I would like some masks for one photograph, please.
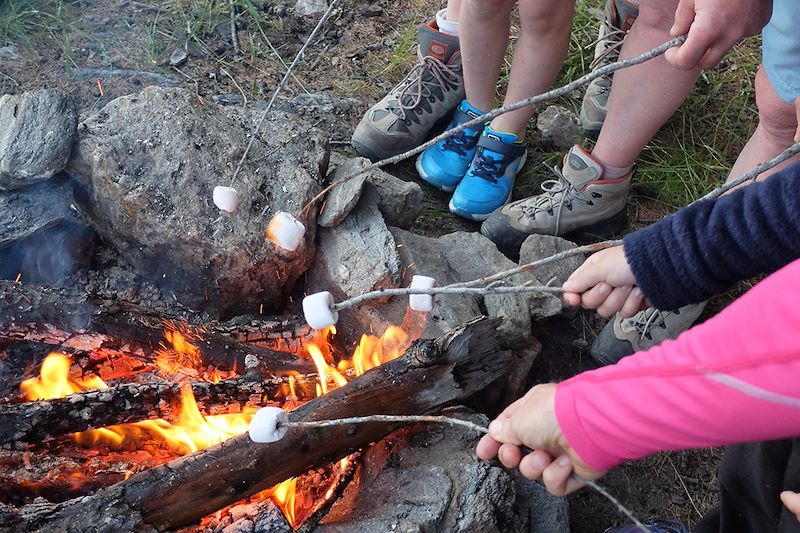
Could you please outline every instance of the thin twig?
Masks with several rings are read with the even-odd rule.
[[[787,160],[800,152],[800,142],[794,144],[773,158],[765,162],[761,163],[745,174],[716,188],[690,205],[700,201],[716,198],[746,182],[754,179],[762,173],[770,169]]]
[[[674,471],[692,506],[699,518],[703,516],[696,505],[692,496],[681,475],[678,471],[671,457],[667,456],[668,461]]]
[[[236,17],[237,19],[236,8],[233,0],[229,0],[230,16],[230,28],[231,40],[234,50],[237,55],[241,55],[241,50],[239,46],[238,38],[238,34],[236,24]]]
[[[662,54],[672,47],[681,45],[686,39],[686,35],[681,35],[670,40],[659,46],[640,55],[625,60],[612,63],[591,72],[561,87],[497,108],[446,131],[423,144],[417,147],[402,153],[376,162],[358,172],[330,184],[304,206],[298,214],[298,218],[302,218],[308,209],[327,194],[333,187],[361,175],[390,164],[394,164],[419,154],[428,148],[468,128],[473,128],[491,120],[499,115],[556,98],[569,93],[578,88],[588,84],[596,78],[607,75],[621,69],[640,64]]]
[[[285,74],[276,88],[253,134],[233,174],[230,185],[232,186],[238,175],[255,140],[276,98],[283,88],[287,81],[293,69],[303,56],[305,51],[332,12],[338,0],[332,0],[328,8],[322,16],[289,66]]]
[[[224,68],[219,68],[220,72],[228,77],[239,91],[243,98],[243,107],[247,107],[247,98],[243,90],[233,77],[228,70]]]
[[[360,295],[334,304],[333,309],[337,311],[354,307],[366,301],[393,296],[419,294],[472,294],[479,295],[494,294],[527,293],[558,294],[563,292],[561,287],[547,285],[541,286],[525,284],[510,286],[494,284],[510,276],[536,268],[568,257],[590,253],[621,244],[621,240],[595,243],[564,251],[548,257],[501,272],[469,281],[450,284],[441,287],[425,288],[399,288],[381,289]]]
[[[276,427],[295,428],[318,428],[357,424],[376,423],[414,423],[421,422],[446,424],[452,426],[461,426],[481,434],[489,434],[488,428],[470,421],[441,415],[369,415],[371,416],[350,417],[335,419],[308,421],[292,421],[278,422]],[[572,472],[571,478],[593,489],[617,507],[617,509],[643,531],[649,533],[650,529],[637,519],[633,513],[618,500],[595,481],[586,479]]]

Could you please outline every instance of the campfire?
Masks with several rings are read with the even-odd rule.
[[[142,351],[139,360],[127,365],[130,371],[124,376],[112,365],[101,365],[87,371],[67,351],[49,352],[38,365],[32,365],[29,372],[38,370],[38,375],[22,380],[13,403],[4,405],[24,417],[28,408],[71,403],[79,407],[89,401],[107,402],[130,387],[147,390],[155,379],[160,390],[177,390],[170,405],[135,414],[136,422],[105,425],[90,418],[84,422],[90,429],[68,433],[57,429],[51,437],[37,442],[38,434],[5,439],[5,443],[32,451],[10,452],[0,474],[9,481],[19,477],[19,470],[68,458],[70,467],[55,476],[52,468],[34,468],[36,474],[16,484],[17,495],[9,501],[15,504],[31,503],[34,497],[44,495],[54,502],[92,493],[101,487],[130,479],[140,472],[227,441],[246,432],[251,418],[258,407],[272,404],[290,412],[315,398],[322,399],[372,369],[402,357],[426,327],[427,314],[408,309],[401,325],[388,327],[380,336],[364,334],[350,356],[343,356],[335,341],[336,327],[307,333],[295,354],[299,360],[312,362],[317,372],[279,371],[270,374],[272,388],[265,394],[254,394],[244,402],[197,401],[193,388],[205,391],[231,383],[240,386],[245,379],[257,376],[251,369],[221,368],[206,363],[209,359],[201,347],[209,333],[208,329],[170,320],[163,320],[163,338],[148,358]],[[341,459],[291,477],[239,501],[230,503],[200,519],[201,528],[218,524],[222,515],[237,505],[258,506],[269,500],[276,505],[291,528],[297,528],[313,514],[327,510],[340,485],[350,481],[355,471],[348,446]],[[108,353],[83,353],[80,357],[86,360],[108,357]],[[21,466],[12,459],[22,456]],[[273,348],[286,348],[273,341]]]

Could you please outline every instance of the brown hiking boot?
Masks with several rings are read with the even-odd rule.
[[[351,142],[358,153],[374,162],[403,152],[420,145],[436,122],[450,113],[465,96],[458,38],[438,32],[433,21],[420,26],[418,31],[419,43],[418,53],[419,61],[402,81],[380,101],[370,108],[355,129]]]
[[[494,242],[499,250],[511,258],[517,258],[522,243],[530,234],[543,234],[560,236],[581,241],[597,238],[608,238],[622,232],[626,225],[626,204],[633,171],[619,178],[606,180],[600,179],[603,171],[601,166],[585,151],[580,146],[574,146],[566,155],[561,169],[553,168],[559,179],[544,181],[541,186],[544,193],[510,203],[491,214],[481,227],[481,233]]]

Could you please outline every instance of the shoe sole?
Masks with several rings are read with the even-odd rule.
[[[415,164],[415,167],[420,178],[427,183],[438,190],[448,193],[452,193],[457,188],[457,184],[451,187],[442,186],[433,182],[429,179],[429,175],[424,171],[421,165],[421,157],[417,157]]]
[[[609,218],[602,220],[562,235],[563,238],[580,244],[615,239],[621,237],[627,227],[627,213],[625,209]]]

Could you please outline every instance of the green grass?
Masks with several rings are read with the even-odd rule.
[[[73,14],[66,2],[62,0],[6,0],[0,2],[0,43],[13,42],[28,50],[34,49],[39,42],[48,41],[58,46],[67,62],[72,62],[72,49],[69,38],[69,27],[74,19]]]

